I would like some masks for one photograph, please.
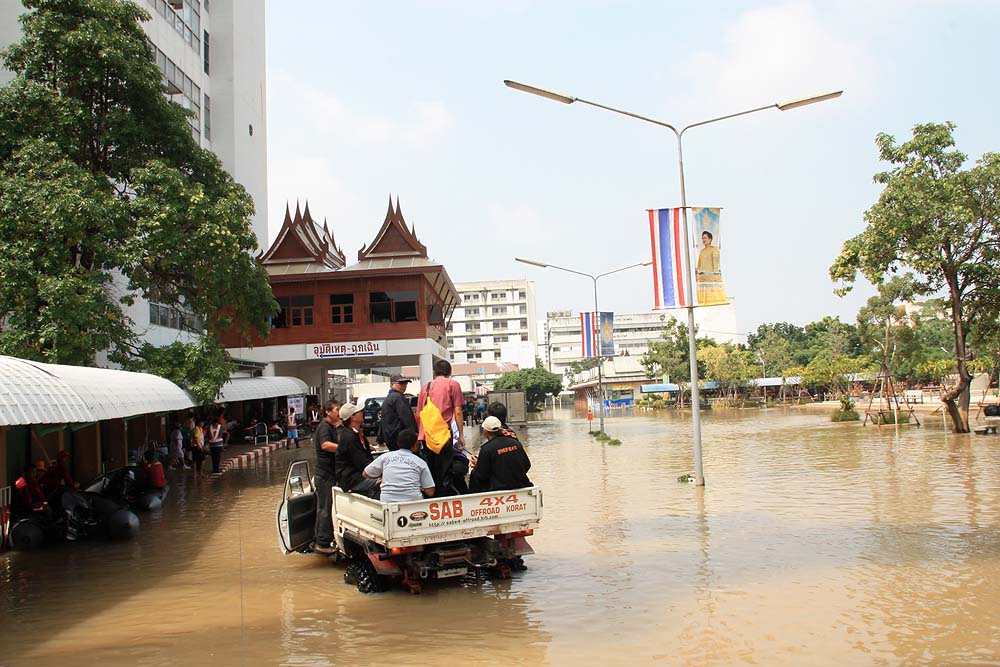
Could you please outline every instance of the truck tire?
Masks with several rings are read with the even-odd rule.
[[[365,594],[382,592],[386,589],[383,579],[377,573],[374,567],[366,560],[357,560],[348,565],[344,578],[346,584],[352,584],[356,585],[359,591]]]

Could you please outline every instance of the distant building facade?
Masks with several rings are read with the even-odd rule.
[[[454,364],[474,364],[490,362],[502,362],[514,364],[522,368],[534,366],[537,351],[536,338],[535,288],[533,281],[520,280],[456,283],[461,304],[453,312],[447,328],[448,344]]]
[[[675,317],[686,325],[687,317],[683,310],[614,313],[614,339],[616,356],[641,357],[649,348],[649,342],[659,339],[666,326]],[[569,311],[553,311],[547,313],[544,328],[544,339],[541,343],[546,368],[556,374],[564,375],[573,362],[579,362],[583,357],[580,314]],[[711,338],[720,343],[744,343],[745,337],[737,327],[735,305],[732,299],[728,305],[699,308],[695,310],[695,319],[699,337]]]

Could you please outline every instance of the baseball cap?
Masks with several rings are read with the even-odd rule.
[[[483,421],[482,425],[482,429],[491,432],[499,431],[502,427],[500,420],[494,416],[489,416]]]
[[[393,374],[390,379],[390,383],[407,383],[411,382],[411,378],[405,376],[400,374]]]
[[[362,411],[364,408],[351,403],[346,403],[339,409],[339,416],[342,421],[347,421],[352,415]]]

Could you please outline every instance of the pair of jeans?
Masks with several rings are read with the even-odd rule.
[[[221,473],[221,457],[223,449],[223,444],[217,444],[219,445],[213,444],[210,447],[210,452],[213,468],[213,473]]]
[[[335,484],[333,480],[317,476],[315,480],[316,496],[316,519],[314,531],[314,540],[316,545],[326,547],[331,545],[333,540],[332,511],[332,489]]]

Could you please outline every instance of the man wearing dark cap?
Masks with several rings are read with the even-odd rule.
[[[407,399],[404,395],[411,379],[395,373],[391,378],[390,389],[386,398],[381,407],[381,423],[379,435],[379,442],[384,443],[392,452],[398,448],[397,440],[400,433],[407,429],[417,431],[416,419]]]
[[[469,485],[471,493],[517,489],[532,486],[527,474],[531,465],[522,443],[510,432],[503,428],[500,420],[495,416],[488,416],[481,426],[485,440],[480,449],[477,461],[470,475]]]

